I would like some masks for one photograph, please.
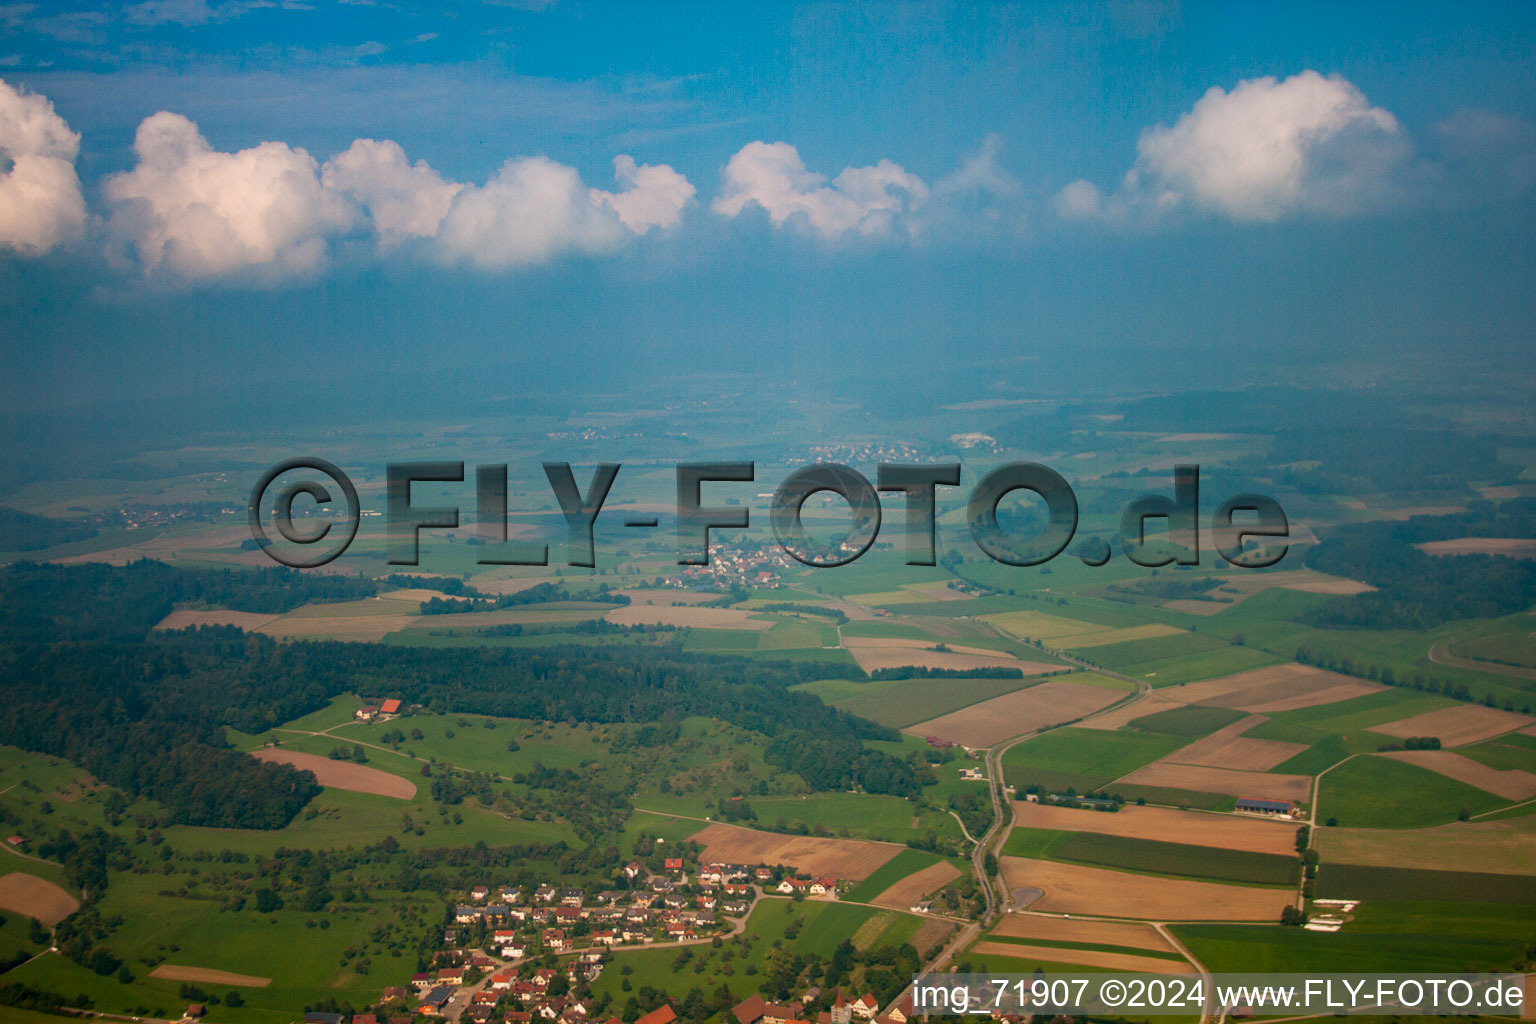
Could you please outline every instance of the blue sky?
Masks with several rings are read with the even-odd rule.
[[[1120,2],[1094,6],[758,5],[263,3],[156,0],[141,4],[0,4],[0,312],[4,398],[14,409],[190,392],[294,376],[342,377],[359,366],[411,375],[423,366],[509,368],[552,361],[660,376],[707,366],[815,374],[836,366],[905,367],[941,362],[1028,367],[1044,379],[1066,364],[1183,367],[1202,384],[1235,383],[1273,363],[1316,365],[1349,353],[1414,353],[1415,360],[1527,349],[1531,337],[1536,136],[1536,9],[1528,5],[1215,5]]]

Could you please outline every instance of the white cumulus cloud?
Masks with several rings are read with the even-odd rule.
[[[686,178],[667,165],[639,165],[628,154],[614,157],[615,178],[625,191],[614,193],[593,189],[592,198],[611,207],[626,227],[636,234],[644,234],[654,227],[664,229],[675,226],[680,220],[683,210],[696,194],[696,189]]]
[[[846,168],[829,183],[824,175],[808,171],[795,146],[788,143],[752,141],[732,156],[724,169],[722,191],[711,206],[716,213],[735,218],[751,203],[761,207],[776,226],[795,222],[831,241],[851,232],[866,236],[888,234],[924,203],[929,191],[925,181],[886,158],[871,166]]]
[[[599,253],[618,248],[628,233],[615,210],[597,201],[574,168],[540,156],[508,160],[484,186],[469,186],[456,196],[435,237],[438,254],[448,262],[465,262],[482,269],[498,269],[544,262],[564,252]]]
[[[312,273],[325,263],[328,238],[347,232],[355,223],[355,210],[343,196],[322,186],[315,160],[305,150],[270,141],[231,154],[214,150],[187,117],[163,111],[146,118],[137,129],[134,147],[139,162],[132,170],[108,177],[103,190],[113,209],[109,229],[132,249],[147,272],[166,270],[187,278],[210,278],[247,272],[273,281]]]
[[[639,165],[628,155],[617,156],[613,163],[622,192],[609,192],[586,186],[574,168],[540,156],[510,159],[482,186],[448,181],[423,161],[410,163],[401,147],[393,141],[356,140],[349,149],[326,162],[320,178],[326,187],[348,195],[365,209],[382,246],[391,247],[411,239],[428,239],[430,250],[439,260],[493,270],[543,262],[567,252],[594,254],[615,249],[627,238],[677,224],[696,190],[683,176],[667,165]]]
[[[466,187],[462,184],[446,181],[424,161],[410,163],[400,145],[390,140],[358,139],[345,151],[329,159],[322,168],[321,181],[325,187],[347,194],[366,209],[381,243],[387,247],[396,245],[409,238],[429,238],[435,236],[456,195]]]
[[[0,249],[9,248],[33,255],[80,235],[87,219],[75,163],[81,137],[71,129],[45,96],[20,92],[0,79],[0,174]]]
[[[1214,87],[1171,126],[1157,125],[1142,133],[1137,160],[1115,191],[1105,196],[1087,181],[1072,182],[1057,196],[1057,212],[1066,217],[1154,216],[1159,212],[1189,206],[1245,222],[1270,222],[1301,214],[1346,215],[1381,208],[1399,199],[1412,153],[1396,119],[1386,110],[1371,105],[1362,92],[1344,78],[1308,70],[1282,80],[1270,77],[1242,81],[1229,92]]]

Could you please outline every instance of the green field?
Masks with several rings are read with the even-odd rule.
[[[1037,683],[1040,679],[1033,677],[1011,678],[946,678],[875,681],[828,680],[802,684],[796,688],[814,693],[823,700],[852,713],[895,728],[903,728]]]
[[[902,852],[882,866],[847,894],[845,898],[854,902],[867,902],[907,876],[939,862],[942,858],[936,854],[910,849]]]
[[[1086,649],[1076,653],[1095,663],[1116,671],[1125,671],[1128,666],[1167,659],[1192,656],[1226,649],[1230,646],[1222,639],[1203,633],[1182,633],[1171,635],[1129,641]]]
[[[1118,670],[1123,674],[1144,679],[1156,688],[1215,678],[1281,663],[1285,659],[1248,646],[1222,646],[1201,652],[1138,662],[1121,666]]]
[[[1194,705],[1170,709],[1134,719],[1127,724],[1129,728],[1151,733],[1195,739],[1216,731],[1246,717],[1246,713],[1232,709]]]
[[[1318,895],[1324,898],[1376,900],[1391,899],[1431,899],[1475,903],[1497,903],[1513,905],[1536,905],[1536,875],[1516,875],[1428,870],[1325,863],[1318,873]]]
[[[1068,727],[1050,732],[1010,748],[1002,758],[1007,781],[1023,792],[1027,786],[1036,785],[1053,792],[1074,788],[1081,793],[1093,791],[1183,746],[1185,741],[1180,737]]]
[[[1052,847],[1051,856],[1055,859],[1159,875],[1178,876],[1257,885],[1294,886],[1299,878],[1300,867],[1298,859],[1278,855],[1163,842],[1094,833],[1074,833]]]
[[[1173,925],[1172,930],[1212,972],[1420,972],[1517,969],[1523,963],[1527,946],[1536,941],[1536,927],[1527,907],[1403,901],[1364,904],[1356,910],[1356,918],[1337,933],[1309,932],[1295,927],[1241,925]]]
[[[1500,808],[1508,801],[1421,767],[1392,759],[1367,755],[1355,757],[1328,771],[1321,780],[1319,813],[1327,820],[1336,818],[1340,826],[1409,829],[1454,821],[1462,810],[1475,814]]]
[[[1299,860],[1278,855],[1146,840],[1104,834],[1015,827],[1002,850],[1006,855],[1086,864],[1148,874],[1257,885],[1292,886],[1299,880]]]

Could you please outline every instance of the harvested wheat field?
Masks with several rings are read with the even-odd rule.
[[[252,756],[264,761],[289,764],[296,768],[313,772],[321,786],[410,800],[416,793],[416,786],[410,780],[376,769],[318,755],[275,748],[264,748],[253,752]]]
[[[1027,914],[1003,915],[991,935],[1037,940],[1045,943],[1056,942],[1086,943],[1152,950],[1162,952],[1177,952],[1155,928],[1148,924],[1068,919]]]
[[[774,619],[756,617],[748,610],[737,609],[655,605],[632,605],[619,607],[603,616],[607,620],[624,626],[655,625],[683,628],[703,628],[766,631],[776,624]]]
[[[1398,737],[1438,737],[1444,747],[1457,747],[1471,744],[1508,732],[1533,726],[1533,719],[1528,716],[1472,704],[1462,704],[1371,727],[1371,731]]]
[[[1101,951],[1039,945],[981,941],[972,950],[977,956],[995,956],[1055,963],[1064,963],[1121,972],[1168,974],[1194,974],[1194,968],[1185,960],[1176,960]]]
[[[148,974],[152,977],[175,981],[193,982],[244,987],[266,987],[270,985],[270,978],[247,975],[214,969],[168,964],[161,964]]]
[[[1188,704],[1200,703],[1255,712],[1290,710],[1335,702],[1380,691],[1381,686],[1294,662],[1252,670],[1201,682],[1186,684],[1163,691],[1172,698]]]
[[[1000,863],[1007,888],[1034,887],[1045,893],[1032,908],[1054,913],[1085,914],[1159,921],[1221,920],[1234,921],[1275,921],[1294,894],[1289,890],[1230,885],[1181,879],[1157,878],[1100,868],[1015,857],[1002,857]]]
[[[380,599],[393,600],[415,603],[427,602],[435,598],[450,601],[466,602],[471,598],[447,594],[439,590],[430,589],[423,587],[413,587],[389,591],[379,594]]]
[[[1473,870],[1496,874],[1529,875],[1536,860],[1536,829],[1530,816],[1512,819],[1449,824],[1407,831],[1396,829],[1326,828],[1317,830],[1315,837],[1324,862],[1432,870],[1461,871]]]
[[[936,736],[970,748],[987,747],[1006,739],[1070,721],[1106,706],[1126,695],[1123,691],[1079,683],[1049,681],[997,697],[909,727],[903,731],[920,736]]]
[[[1165,842],[1294,856],[1296,825],[1290,823],[1243,816],[1151,806],[1125,806],[1116,814],[1024,802],[1014,802],[1016,825],[1022,827],[1089,832]]]
[[[1536,540],[1517,538],[1500,538],[1468,537],[1422,543],[1414,545],[1429,555],[1454,555],[1477,554],[1499,555],[1516,558],[1536,558]]]
[[[941,861],[912,874],[891,886],[870,901],[875,904],[905,911],[925,896],[941,888],[961,874],[949,861]]]
[[[1180,764],[1158,761],[1119,779],[1119,783],[1190,790],[1241,797],[1306,802],[1311,798],[1312,777]]]
[[[1518,769],[1498,770],[1453,752],[1442,750],[1390,752],[1380,755],[1414,764],[1512,801],[1522,801],[1536,796],[1536,774]]]
[[[861,840],[849,840],[775,834],[713,822],[689,838],[706,846],[701,859],[711,862],[781,865],[791,866],[810,875],[857,881],[866,877],[901,851],[905,847]]]
[[[1301,582],[1284,584],[1284,588],[1307,593],[1337,596],[1350,596],[1374,591],[1376,588],[1357,580],[1313,573],[1316,578]]]
[[[400,613],[385,614],[320,616],[315,615],[301,616],[291,614],[280,617],[253,630],[279,639],[308,638],[330,638],[350,641],[375,642],[420,620],[420,615]],[[467,616],[455,616],[454,626],[464,625],[459,620]],[[385,607],[399,607],[395,602]]]
[[[882,669],[911,666],[930,668],[960,670],[1002,668],[1021,670],[1026,676],[1062,670],[1062,665],[1024,662],[1010,655],[993,650],[966,646],[948,645],[948,651],[936,651],[934,642],[925,640],[847,637],[843,645],[866,673]]]
[[[0,877],[0,909],[16,912],[35,919],[46,926],[52,927],[79,908],[79,902],[66,890],[47,880],[25,872],[11,872]]]
[[[1094,716],[1078,723],[1078,727],[1110,731],[1118,730],[1133,720],[1156,713],[1184,706],[1182,702],[1172,699],[1162,691],[1154,690],[1141,699],[1103,714]]]
[[[171,612],[153,628],[160,630],[176,630],[199,626],[235,626],[248,632],[252,632],[277,619],[278,615],[222,610],[195,611],[182,610]]]
[[[1308,744],[1246,738],[1242,734],[1267,720],[1263,715],[1251,715],[1168,755],[1162,760],[1171,763],[1264,772],[1307,749]]]

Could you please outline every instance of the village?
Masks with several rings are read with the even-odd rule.
[[[402,1024],[427,1018],[490,1024],[627,1024],[620,1016],[602,1017],[607,1001],[592,998],[589,988],[610,966],[612,954],[630,948],[685,947],[738,935],[759,898],[837,900],[844,885],[839,879],[804,877],[782,866],[711,863],[691,865],[685,857],[665,857],[656,872],[633,860],[622,869],[626,888],[596,890],[545,884],[529,887],[483,884],[471,887],[452,911],[431,969],[414,974],[408,984],[386,987],[377,1013],[306,1012],[304,1024]],[[739,1024],[852,1024],[856,1021],[903,1024],[906,1018],[899,1005],[883,1016],[872,993],[845,999],[840,991],[811,1020],[801,1016],[823,993],[814,988],[784,1005],[753,996],[732,1007],[730,1015]],[[634,1024],[670,1024],[679,1017],[669,1003],[635,1018]]]

